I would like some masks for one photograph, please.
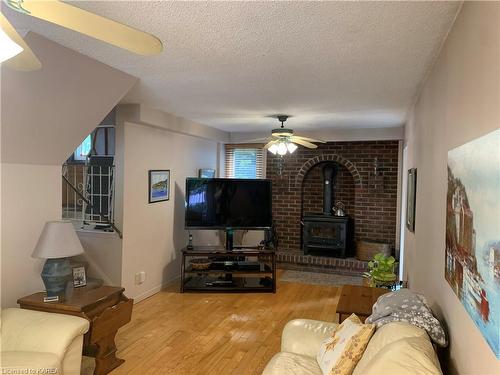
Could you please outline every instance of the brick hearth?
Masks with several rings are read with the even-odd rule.
[[[300,252],[288,251],[278,251],[276,254],[278,264],[280,268],[291,269],[306,270],[310,271],[315,269],[322,272],[331,272],[351,274],[360,274],[367,270],[367,266],[368,262],[360,261],[354,258],[349,258],[343,259],[339,258],[315,256],[311,255],[304,255]]]

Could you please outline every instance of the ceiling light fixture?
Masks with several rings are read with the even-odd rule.
[[[275,143],[273,144],[269,147],[268,151],[275,155],[276,155],[276,154],[278,150],[278,145]]]
[[[285,142],[279,142],[278,145],[277,151],[278,155],[282,156],[286,155],[287,151],[287,146]]]
[[[288,153],[292,154],[298,149],[298,145],[301,145],[307,148],[317,148],[317,145],[311,142],[325,143],[324,141],[295,135],[292,129],[286,128],[284,126],[284,122],[290,117],[286,115],[276,115],[277,119],[281,122],[280,128],[274,129],[272,131],[272,135],[269,142],[263,147],[275,155],[284,156]]]
[[[283,156],[287,154],[287,152],[291,154],[299,147],[292,142],[285,140],[272,144],[268,149],[268,151],[275,155],[277,154],[281,156]]]
[[[290,142],[290,143],[287,144],[287,148],[290,154],[292,154],[296,149],[297,151],[298,146],[295,144]]]
[[[16,43],[7,35],[3,29],[0,29],[0,63],[10,59],[23,51],[23,48]]]

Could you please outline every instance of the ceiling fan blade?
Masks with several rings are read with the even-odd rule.
[[[155,36],[90,12],[57,0],[40,1],[34,0],[26,0],[22,3],[22,7],[32,16],[64,27],[81,33],[113,45],[141,55],[153,55],[161,53],[163,50],[162,42]]]
[[[326,141],[311,138],[295,135],[291,137],[294,138],[296,138],[310,142],[322,143],[326,143]]]
[[[264,149],[269,149],[272,145],[277,143],[279,141],[277,140],[273,140],[269,142],[264,146]]]
[[[266,141],[272,139],[268,137],[260,137],[262,138],[248,139],[244,139],[244,142],[247,143],[262,143]]]
[[[292,139],[293,144],[294,143],[296,143],[305,147],[313,149],[317,148],[318,146],[314,144],[307,141],[300,139],[296,139],[294,136]]]
[[[1,64],[16,70],[25,71],[32,71],[37,70],[41,68],[41,63],[30,48],[23,39],[17,32],[4,15],[0,13],[0,26],[3,31],[17,44],[24,49],[23,51],[8,60],[5,61]]]

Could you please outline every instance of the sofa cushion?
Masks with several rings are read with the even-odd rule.
[[[321,370],[314,358],[302,355],[286,352],[281,352],[275,355],[274,355],[265,368],[262,375],[318,375],[322,374]]]
[[[330,336],[338,325],[337,323],[333,323],[307,319],[294,319],[287,323],[283,330],[281,345],[281,351],[305,355],[316,359],[316,357],[323,341]]]
[[[2,373],[31,373],[62,374],[59,370],[60,365],[58,357],[54,353],[38,352],[16,351],[1,351],[1,367]]]
[[[362,357],[352,375],[361,375],[365,373],[363,371],[366,366],[378,353],[381,350],[386,346],[396,341],[407,338],[416,337],[421,337],[428,338],[426,332],[422,329],[410,324],[401,322],[393,322],[378,328],[370,340]]]
[[[357,363],[361,358],[366,347],[375,329],[374,325],[368,324],[363,324],[355,314],[353,314],[345,320],[336,328],[331,337],[324,340],[317,356],[317,361],[324,375],[351,375]]]
[[[426,337],[410,337],[395,341],[383,347],[371,360],[366,363],[360,363],[353,374],[364,375],[441,375],[442,373],[436,356],[430,340]]]

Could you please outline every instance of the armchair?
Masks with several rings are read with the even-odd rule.
[[[40,373],[64,375],[79,375],[82,357],[83,335],[89,330],[89,322],[81,317],[14,308],[2,310],[1,315],[0,367],[3,373],[22,373],[18,371],[26,371],[30,373]]]

